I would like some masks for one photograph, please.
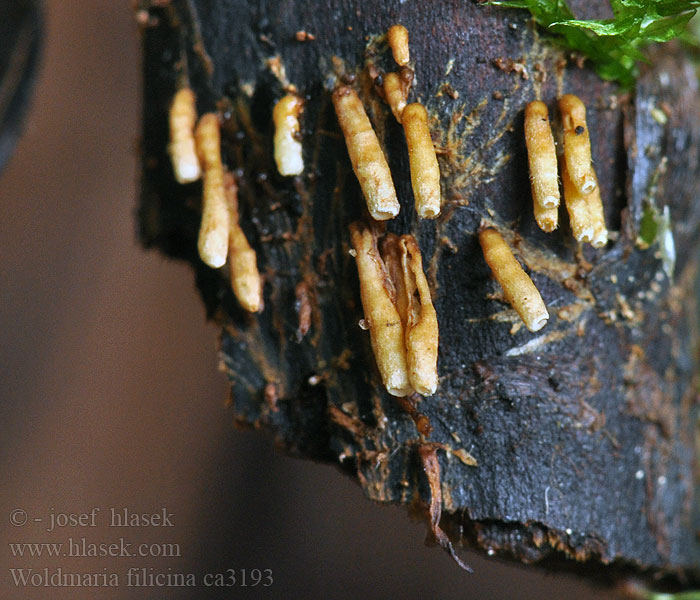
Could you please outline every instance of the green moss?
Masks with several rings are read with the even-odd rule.
[[[654,42],[663,42],[685,35],[688,23],[700,6],[700,0],[609,0],[615,18],[600,20],[577,20],[564,0],[490,0],[488,4],[529,10],[538,24],[546,28],[561,42],[569,48],[582,53],[589,58],[602,78],[617,81],[626,87],[632,87],[636,78],[638,61],[645,60],[641,49],[647,44]]]

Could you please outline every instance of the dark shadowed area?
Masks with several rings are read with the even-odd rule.
[[[554,576],[465,554],[476,575],[466,575],[442,550],[424,547],[425,526],[410,521],[404,510],[371,505],[354,482],[333,468],[292,459],[276,453],[269,438],[252,432],[236,431],[225,407],[227,383],[217,368],[217,330],[206,321],[189,267],[140,248],[135,235],[136,171],[140,113],[140,55],[138,31],[129,3],[80,0],[47,1],[46,44],[41,73],[21,142],[0,178],[0,442],[2,549],[0,584],[2,598],[99,599],[266,597],[289,598],[604,598],[606,594],[573,577]],[[162,515],[156,526],[111,527],[111,512]],[[94,574],[86,587],[62,587],[61,573]],[[197,588],[161,587],[158,582],[182,583],[175,574],[191,574]],[[235,572],[236,588],[205,587],[205,583],[231,583]],[[62,547],[28,546],[24,543],[58,544]],[[118,587],[93,587],[116,582]]]

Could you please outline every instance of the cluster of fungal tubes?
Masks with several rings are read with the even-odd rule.
[[[386,234],[379,250],[376,231],[370,226],[360,222],[350,225],[351,240],[359,274],[361,298],[372,347],[380,374],[385,387],[390,394],[402,397],[417,392],[424,395],[432,395],[437,387],[438,323],[429,288],[423,269],[420,250],[415,239],[410,235]]]
[[[361,299],[374,355],[384,386],[391,395],[402,397],[416,392],[431,396],[437,389],[438,323],[429,288],[423,269],[420,249],[414,236],[387,234],[378,249],[375,225],[355,223],[349,228],[360,281]],[[430,133],[426,109],[419,103],[408,103],[407,99],[413,79],[406,27],[395,25],[388,30],[386,38],[400,72],[386,74],[383,79],[383,94],[394,116],[404,129],[408,150],[416,213],[421,218],[436,218],[441,210],[440,171]],[[401,209],[387,161],[378,138],[356,90],[348,85],[340,85],[333,91],[332,98],[337,118],[345,140],[353,170],[359,182],[372,220],[383,221],[396,217]]]
[[[349,84],[340,84],[332,92],[332,100],[354,172],[360,184],[370,218],[367,223],[353,223],[349,228],[359,276],[361,299],[374,355],[385,389],[394,396],[406,396],[416,392],[429,396],[437,390],[438,321],[423,268],[420,249],[413,235],[386,234],[378,244],[378,222],[395,218],[401,209],[387,159],[358,92]],[[198,248],[201,259],[212,268],[221,268],[228,262],[232,289],[242,308],[254,313],[263,308],[262,280],[258,271],[256,255],[239,224],[236,178],[223,167],[218,115],[209,112],[197,120],[196,97],[186,85],[175,94],[170,111],[170,143],[168,147],[176,180],[183,185],[203,178],[203,196]],[[525,111],[525,133],[535,220],[542,231],[553,232],[558,226],[560,176],[571,228],[575,239],[600,249],[608,240],[599,188],[591,159],[591,148],[583,102],[569,93],[559,100],[562,126],[563,153],[558,159],[546,104],[540,101],[529,102]],[[393,25],[385,36],[399,70],[382,75],[380,93],[405,133],[417,217],[435,219],[441,212],[440,171],[430,131],[428,114],[423,104],[407,102],[413,82],[407,29],[401,25]],[[504,296],[531,332],[540,330],[548,321],[549,313],[536,286],[517,261],[505,240],[495,228],[483,224],[478,234],[485,260],[503,289]],[[275,104],[272,114],[274,128],[273,148],[275,164],[281,176],[297,176],[304,172],[300,120],[304,105],[294,86],[287,85],[285,95]]]
[[[233,175],[225,170],[221,155],[221,143],[219,119],[217,113],[206,113],[197,120],[196,99],[194,92],[188,87],[183,87],[175,95],[169,112],[170,137],[169,152],[176,180],[180,183],[190,183],[203,177],[202,194],[202,213],[198,239],[198,252],[203,262],[213,268],[222,268],[228,261],[232,288],[236,297],[243,308],[251,312],[262,311],[262,280],[258,270],[256,256],[239,225],[237,203],[237,189]]]
[[[565,202],[573,235],[577,241],[589,243],[596,248],[601,248],[608,242],[608,236],[598,182],[592,164],[591,147],[586,118],[586,111],[583,103],[576,95],[566,94],[559,101],[563,132],[563,153],[561,159],[561,178]],[[534,101],[528,104],[525,113],[525,137],[527,148],[535,219],[539,227],[546,232],[552,232],[558,225],[558,208],[560,200],[556,150],[550,125],[547,106],[542,101]]]

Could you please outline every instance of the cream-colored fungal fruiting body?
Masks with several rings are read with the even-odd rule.
[[[379,253],[374,235],[368,227],[360,223],[355,223],[350,226],[351,243],[354,249],[360,284],[360,293],[366,322],[369,326],[370,339],[377,366],[386,390],[394,396],[406,396],[413,392],[409,379],[405,343],[404,329],[401,317],[394,302],[395,292],[389,275]]]
[[[402,121],[402,113],[407,104],[405,87],[398,73],[391,72],[384,75],[383,86],[384,96],[394,116],[400,124]]]
[[[375,132],[356,91],[348,86],[341,86],[333,92],[332,99],[340,126],[343,132],[352,166],[365,197],[370,215],[376,220],[386,220],[395,217],[399,212],[400,208],[389,167]]]
[[[402,121],[408,148],[411,178],[416,211],[420,218],[434,218],[439,215],[441,208],[440,175],[439,167],[434,146],[430,134],[427,111],[420,103],[412,103],[405,107],[402,114]]]
[[[184,87],[175,94],[170,108],[169,115],[170,140],[168,148],[176,180],[181,184],[188,183],[198,180],[202,174],[195,146],[194,131],[197,118],[195,93],[188,87]]]
[[[405,235],[399,239],[399,245],[407,305],[407,312],[405,332],[409,380],[416,392],[425,395],[431,395],[435,393],[438,383],[438,373],[437,368],[439,333],[437,315],[432,302],[431,293],[422,266],[422,259],[419,247],[413,236]]]
[[[578,188],[574,185],[570,177],[566,163],[562,163],[562,179],[564,194],[565,205],[567,209],[570,224],[574,238],[579,242],[591,242],[594,234],[594,229],[589,212],[586,198],[587,194],[582,194]]]
[[[590,219],[593,229],[591,245],[596,248],[602,248],[608,243],[608,231],[605,223],[604,210],[600,192],[600,187],[596,180],[596,186],[593,191],[586,196],[586,202]]]
[[[525,111],[525,138],[527,150],[533,202],[534,216],[539,227],[546,232],[552,232],[558,226],[558,207],[560,203],[556,150],[550,125],[547,106],[542,101],[533,101],[528,104]]]
[[[562,119],[563,129],[564,158],[571,182],[580,193],[585,195],[591,192],[596,188],[597,184],[592,164],[590,139],[586,121],[586,111],[585,106],[579,98],[572,94],[566,94],[558,101]]]
[[[195,137],[197,150],[204,172],[202,207],[202,215],[198,241],[198,248],[200,256],[205,263],[213,268],[222,267],[226,262],[228,251],[230,224],[230,212],[226,201],[223,178],[223,168],[220,147],[220,134],[218,116],[214,113],[207,113],[201,117],[195,131]]]
[[[263,309],[262,280],[257,265],[256,253],[251,247],[239,223],[237,187],[234,177],[230,172],[225,172],[224,177],[224,185],[227,203],[230,215],[229,250],[228,258],[231,284],[234,293],[240,305],[249,312],[259,312]]]
[[[299,116],[303,108],[303,100],[295,94],[287,94],[277,102],[273,110],[273,119],[275,130],[273,142],[274,150],[274,157],[279,173],[284,176],[291,176],[300,175],[304,169],[301,140],[299,140],[300,132]]]
[[[387,40],[392,52],[395,62],[400,66],[406,66],[410,62],[409,43],[409,35],[407,30],[403,25],[397,24],[390,27],[387,33]]]
[[[548,312],[540,294],[533,282],[518,263],[508,245],[497,230],[487,227],[479,230],[479,239],[485,259],[504,292],[505,298],[522,319],[528,329],[533,332],[540,330],[547,323],[549,316]]]

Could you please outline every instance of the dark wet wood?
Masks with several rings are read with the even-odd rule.
[[[656,52],[633,93],[624,94],[541,38],[523,13],[451,0],[423,4],[418,2],[174,0],[165,7],[148,7],[151,19],[144,36],[145,84],[141,234],[144,243],[192,263],[208,313],[222,325],[222,361],[231,380],[235,420],[271,432],[288,452],[337,464],[355,476],[371,500],[419,506],[434,521],[429,470],[441,478],[442,527],[454,541],[523,561],[611,575],[634,570],[687,582],[700,580],[700,516],[697,485],[698,351],[698,274],[700,105],[695,74],[675,45]],[[439,389],[435,397],[399,402],[382,391],[366,332],[357,325],[362,316],[356,270],[349,249],[348,223],[363,217],[363,203],[329,99],[339,60],[360,92],[386,150],[403,209],[387,230],[414,234],[420,243],[440,323]],[[185,58],[200,112],[219,109],[224,117],[224,161],[239,176],[242,222],[265,276],[265,312],[252,317],[238,308],[225,273],[206,268],[196,257],[200,186],[175,184],[167,159],[167,109]],[[540,232],[532,216],[523,129],[524,104],[538,97],[547,103],[557,126],[556,97],[573,92],[586,102],[594,156],[610,229],[620,233],[602,251],[575,247],[564,213],[562,227],[551,235]],[[418,221],[414,214],[404,134],[376,93],[365,67],[395,68],[379,36],[396,21],[409,27],[416,78],[412,94],[429,108],[443,178],[444,212],[436,221]],[[552,316],[548,326],[531,335],[502,301],[482,257],[476,235],[480,220],[487,219],[503,233],[541,291]],[[307,100],[302,117],[305,174],[297,179],[279,177],[272,161],[272,107],[284,90],[277,65],[283,65],[288,79]],[[639,238],[641,224],[661,223],[665,209],[671,217],[668,235],[660,228],[650,245]],[[675,265],[668,262],[670,240],[678,251]],[[439,469],[427,469],[423,456],[438,459]]]

